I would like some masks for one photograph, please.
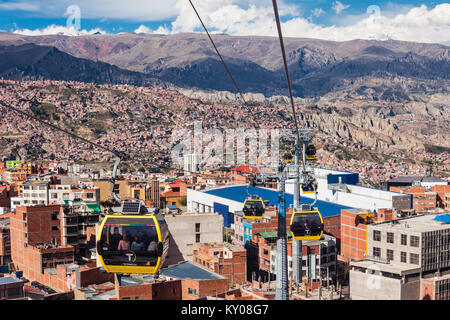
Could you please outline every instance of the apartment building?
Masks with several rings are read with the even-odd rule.
[[[63,201],[72,201],[77,199],[89,201],[94,202],[100,205],[100,188],[96,187],[79,186],[67,185],[50,185],[49,190],[49,204],[55,204],[59,203]]]
[[[341,212],[341,233],[340,260],[347,262],[354,260],[361,260],[365,258],[367,254],[368,234],[368,226],[375,223],[394,220],[396,217],[392,209],[379,209],[377,213],[370,211],[358,209],[343,209]]]
[[[70,245],[74,247],[76,253],[84,256],[88,254],[88,228],[94,228],[100,222],[100,207],[96,202],[86,201],[79,199],[71,201],[66,200],[65,205],[61,208],[59,217],[62,239],[62,245]]]
[[[421,299],[421,282],[425,279],[450,273],[450,223],[441,217],[434,215],[425,215],[416,217],[369,225],[368,230],[367,256],[365,260],[351,263],[350,278],[350,294],[353,299]]]
[[[195,250],[198,243],[223,243],[223,218],[221,215],[212,213],[201,213],[193,214],[184,213],[180,214],[169,214],[165,216],[166,221],[171,235],[169,252],[166,261],[166,265],[169,265],[177,263],[181,261],[193,261],[194,250]]]
[[[40,181],[27,181],[22,184],[22,192],[23,204],[27,206],[34,206],[38,205],[40,206],[49,204],[49,183]]]
[[[10,215],[11,251],[11,257],[16,270],[21,270],[26,278],[45,283],[45,278],[49,276],[54,268],[59,264],[73,263],[74,259],[74,248],[71,246],[63,246],[61,239],[60,221],[58,217],[60,213],[60,206],[40,206],[24,207],[17,207],[16,211]]]

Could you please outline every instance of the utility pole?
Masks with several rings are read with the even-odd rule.
[[[278,213],[278,223],[277,246],[277,266],[276,289],[276,300],[289,300],[289,289],[288,284],[289,280],[288,275],[287,252],[287,241],[286,218],[286,207],[285,190],[286,176],[282,171],[279,181],[279,190]]]
[[[293,240],[292,244],[293,266],[293,278],[294,282],[299,283],[303,282],[302,281],[302,241]],[[294,201],[293,205],[294,207],[294,211],[299,208],[301,203],[300,194],[300,182],[299,175],[300,177],[299,162],[299,142],[296,136],[295,147],[295,161],[296,175],[294,187]]]

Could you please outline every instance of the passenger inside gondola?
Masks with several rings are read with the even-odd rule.
[[[110,237],[109,249],[111,250],[115,250],[118,248],[119,244],[123,237],[122,236],[119,232],[119,228],[118,227],[114,227],[114,232]]]

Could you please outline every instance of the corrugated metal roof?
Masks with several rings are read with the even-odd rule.
[[[219,275],[214,273],[197,266],[189,262],[186,262],[166,269],[161,271],[161,274],[165,276],[181,279],[184,279],[188,278],[196,280],[209,280],[224,279]]]
[[[262,232],[257,234],[261,235],[261,236],[266,239],[269,238],[276,238],[277,236],[277,232]]]
[[[242,185],[240,186],[234,186],[209,190],[204,192],[205,193],[225,198],[231,200],[243,203],[248,196],[247,190],[247,186]],[[318,200],[315,205],[320,211],[323,217],[337,216],[341,214],[341,209],[353,209],[353,208],[324,201]],[[249,187],[249,193],[260,197],[264,200],[269,201],[271,205],[276,205],[278,202],[278,192],[279,191],[256,187]],[[293,195],[287,193],[285,195],[287,207],[290,207],[293,203]],[[301,204],[310,204],[314,202],[314,200],[306,197],[301,197]]]

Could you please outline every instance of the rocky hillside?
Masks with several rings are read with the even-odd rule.
[[[358,94],[375,100],[392,101],[409,101],[415,93],[447,94],[450,86],[450,47],[437,44],[426,44],[397,41],[374,41],[358,40],[338,42],[310,39],[286,38],[286,45],[295,94],[299,97],[308,98],[322,96],[342,90],[348,90],[350,94]],[[40,45],[53,46],[76,57],[105,62],[123,69],[144,73],[161,80],[167,81],[181,87],[208,90],[235,91],[206,36],[201,34],[156,35],[134,34],[99,35],[72,37],[58,35],[33,37],[4,33],[0,37],[0,44],[13,44],[34,43]],[[283,95],[287,93],[278,39],[270,37],[238,37],[223,35],[213,35],[217,44],[242,90],[246,92],[261,93],[266,96]],[[393,87],[391,81],[402,80]]]

